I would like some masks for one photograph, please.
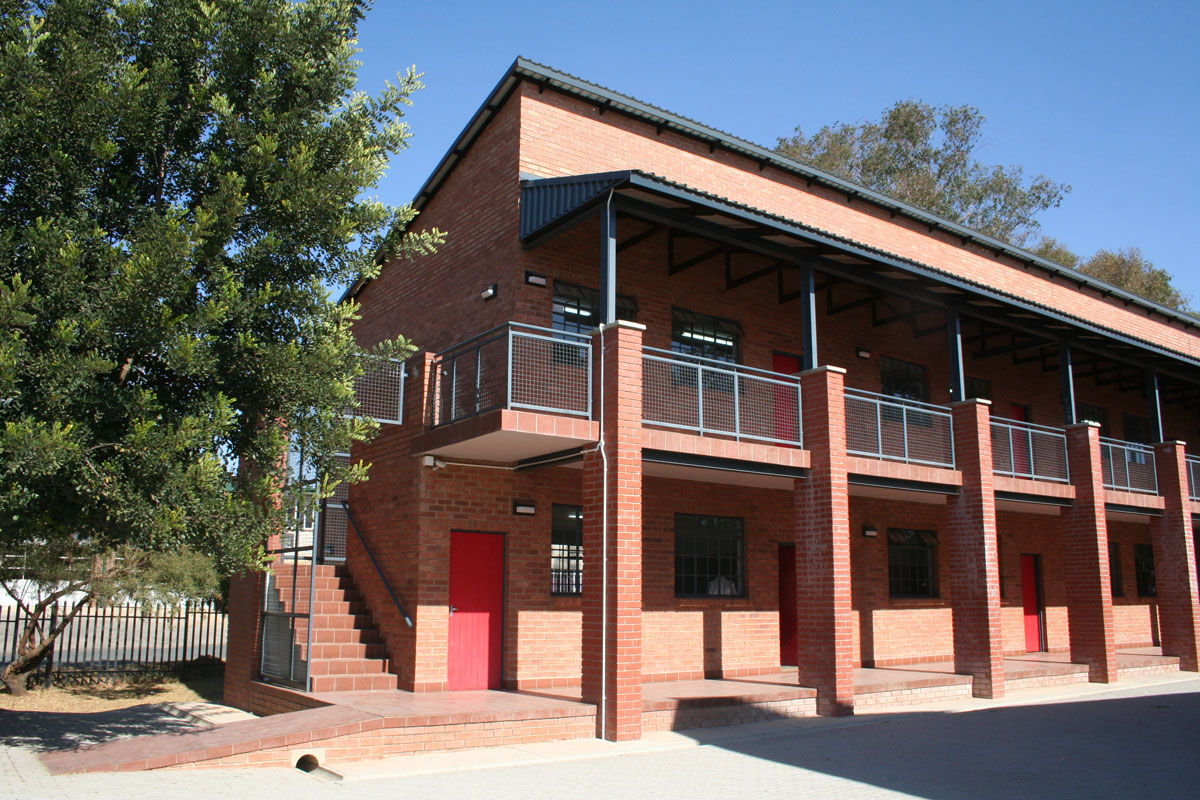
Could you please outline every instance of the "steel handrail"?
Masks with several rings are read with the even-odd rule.
[[[686,363],[694,363],[698,366],[703,366],[707,369],[741,373],[753,373],[789,385],[799,385],[801,379],[796,376],[705,357],[645,346],[642,351],[660,360],[671,360]]]
[[[1154,448],[1148,445],[1105,437],[1100,437],[1101,457],[1103,462],[1106,447],[1110,463],[1110,471],[1114,482],[1102,484],[1107,488],[1116,490],[1158,495],[1158,488]],[[1149,474],[1153,483],[1153,489],[1142,488],[1131,485],[1131,481],[1126,480],[1126,485],[1122,485],[1115,482],[1116,477],[1115,460],[1112,454],[1115,449],[1128,453],[1140,453],[1147,456],[1146,463],[1149,467]],[[1124,464],[1134,463],[1126,457]],[[1126,477],[1129,477],[1128,465],[1126,467]]]
[[[1043,480],[1051,482],[1070,483],[1066,436],[1065,432],[1061,429],[1020,420],[997,417],[992,417],[989,424],[1008,430],[1009,448],[1009,457],[1012,468],[1008,470],[998,469],[995,464],[995,453],[993,449],[993,473],[1014,477],[1028,477],[1035,480]],[[1062,464],[1065,475],[1061,476],[1039,473],[1036,466],[1036,452],[1031,435],[1025,437],[1029,456],[1029,470],[1018,472],[1016,468],[1016,451],[1014,446],[1013,431],[1021,431],[1051,437],[1062,443]]]
[[[407,626],[411,628],[415,625],[406,611],[392,585],[384,573],[373,551],[358,525],[351,511],[347,501],[326,501],[326,506],[335,505],[341,508],[367,554],[372,564]]]
[[[563,340],[573,338],[581,340],[590,341],[591,335],[567,331],[562,331],[529,324],[509,321],[486,330],[467,339],[459,342],[433,354],[435,359],[472,344],[490,335],[513,328],[518,328],[548,335],[555,339]]]

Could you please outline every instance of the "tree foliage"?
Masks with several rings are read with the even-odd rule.
[[[1070,187],[1040,175],[1028,180],[1020,166],[986,165],[975,159],[985,118],[979,109],[968,105],[935,107],[915,100],[903,100],[884,111],[881,119],[825,126],[809,137],[798,126],[792,137],[778,139],[778,153],[986,234],[1016,244],[1024,244],[1039,228],[1037,214],[1058,206]]]
[[[364,467],[342,467],[331,455],[373,432],[369,422],[343,420],[365,360],[408,355],[411,345],[399,336],[358,357],[349,329],[357,307],[337,304],[326,289],[375,272],[377,252],[409,257],[437,246],[441,233],[405,233],[416,212],[359,197],[375,184],[409,134],[401,116],[421,78],[411,69],[373,97],[355,91],[354,34],[368,3],[341,0],[0,0],[0,543],[5,553],[30,554],[45,597],[70,586],[83,601],[111,599],[156,575],[158,585],[200,591],[218,575],[261,560],[260,543],[284,522],[279,493],[289,438],[330,481],[364,478]],[[37,646],[55,633],[43,627],[3,678],[15,690],[18,674],[41,658]]]
[[[1096,278],[1134,294],[1169,308],[1187,313],[1191,312],[1190,299],[1173,285],[1171,275],[1165,270],[1154,266],[1137,247],[1126,247],[1119,250],[1101,249],[1085,260],[1055,239],[1044,237],[1031,252]]]

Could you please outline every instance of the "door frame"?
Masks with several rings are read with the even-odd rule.
[[[1048,652],[1048,638],[1046,622],[1046,614],[1043,587],[1043,579],[1042,558],[1040,553],[1024,553],[1020,554],[1021,560],[1028,556],[1033,559],[1034,579],[1034,586],[1036,598],[1039,633],[1039,652]],[[1022,568],[1022,606],[1024,612],[1024,577]]]
[[[508,608],[507,597],[507,547],[508,541],[506,531],[480,530],[455,527],[450,529],[447,544],[448,573],[447,578],[447,628],[446,653],[447,657],[446,666],[446,685],[449,685],[450,659],[449,636],[450,597],[449,584],[449,574],[453,569],[453,565],[450,561],[451,541],[454,533],[482,534],[500,536],[502,541],[501,552],[501,583],[500,642],[500,690],[503,690],[506,661],[507,613]]]
[[[783,593],[779,590],[778,601],[779,608],[780,650],[781,667],[796,666],[799,662],[800,644],[796,623],[798,623],[795,599],[799,581],[798,568],[796,561],[796,549],[795,542],[778,541],[776,550],[777,580],[778,587],[781,591],[784,580],[782,551],[786,548],[791,550],[793,573],[792,597],[793,601],[791,606],[790,615],[793,622],[793,629],[791,633],[795,640],[795,648],[794,659],[796,664],[783,664],[783,624],[784,620],[783,601]]]

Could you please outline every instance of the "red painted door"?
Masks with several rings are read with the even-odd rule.
[[[797,391],[785,386],[776,386],[774,390],[775,412],[775,425],[774,438],[794,442],[799,436],[799,400]],[[800,357],[777,352],[773,354],[772,371],[792,376],[801,370]]]
[[[780,543],[778,547],[779,583],[780,662],[784,666],[798,665],[796,601],[796,549],[794,545]]]
[[[1025,638],[1025,644],[1027,652],[1037,652],[1042,650],[1042,612],[1039,585],[1039,571],[1038,556],[1034,554],[1021,554],[1021,575]]]
[[[1032,461],[1031,442],[1029,437],[1022,435],[1023,429],[1019,428],[1013,431],[1012,446],[1013,471],[1019,476],[1029,475]],[[1011,403],[1010,408],[1010,418],[1019,422],[1028,422],[1028,407],[1019,403]]]
[[[496,689],[501,687],[504,547],[504,536],[497,534],[452,531],[451,536],[449,591],[450,611],[448,653],[448,688],[452,690],[481,689]]]

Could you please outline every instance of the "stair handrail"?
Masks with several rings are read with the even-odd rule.
[[[334,501],[344,512],[350,524],[369,557],[372,564],[407,626],[414,627],[414,623],[401,602],[392,585],[384,573],[373,551],[358,525],[347,501]]]

